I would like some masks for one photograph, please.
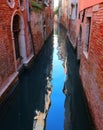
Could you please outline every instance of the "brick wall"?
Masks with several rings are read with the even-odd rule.
[[[45,14],[46,28],[46,39],[49,37],[53,29],[53,11],[50,7],[46,7],[45,10]]]
[[[13,8],[9,7],[9,6],[5,0],[2,0],[1,4],[0,5],[0,93],[2,89],[6,89],[4,88],[8,83],[13,81],[13,78],[16,78],[12,75],[16,74],[17,70],[16,71],[16,66],[17,62],[15,62],[15,48],[13,40],[13,36],[12,27],[13,21],[13,17],[16,13],[21,16],[24,20],[24,32],[26,48],[27,56],[28,58],[31,54],[31,45],[29,41],[28,35],[27,16],[26,8],[26,4],[25,2],[27,1],[24,1],[24,11],[22,7],[22,10],[19,5],[19,1],[17,0],[15,0],[15,3]],[[1,97],[1,92],[0,95]]]
[[[38,54],[41,49],[43,45],[45,40],[48,38],[52,31],[53,27],[53,10],[49,7],[44,8],[46,9],[39,11],[41,10],[33,11],[31,13],[31,26],[33,37],[35,52],[35,54]],[[45,25],[45,29],[44,31],[44,27]],[[45,39],[44,37],[45,34]],[[44,22],[45,20],[45,24]]]
[[[60,19],[60,23],[68,30],[68,35],[71,42],[74,48],[76,48],[77,36],[77,21],[76,10],[76,6],[74,6],[74,11],[71,9],[71,1],[67,0],[66,1],[62,1],[62,5],[61,5],[59,13],[61,13],[59,15]],[[76,0],[74,3],[76,4]],[[72,10],[72,12],[70,11]]]
[[[67,27],[68,21],[67,16],[68,15],[64,14],[60,17],[60,22],[66,29]]]
[[[42,14],[37,12],[38,13],[36,13],[32,11],[31,16],[31,26],[33,38],[35,51],[35,54],[39,54],[38,53],[42,47],[44,42],[43,33],[43,19]]]
[[[10,9],[10,7],[5,3],[7,2],[3,0],[0,6],[0,86],[1,88],[3,83],[4,85],[4,81],[6,81],[10,75],[12,75],[15,71],[14,57],[13,48],[11,29],[11,18],[12,14],[15,9]],[[17,4],[15,8],[18,6]]]
[[[76,27],[77,23],[76,24],[77,20],[75,20],[69,19],[68,30],[68,32],[69,38],[73,47],[76,48],[76,44],[77,36],[77,25]]]
[[[87,8],[85,14],[84,20],[81,24],[83,32],[82,35],[82,54],[81,58],[80,73],[83,85],[88,101],[91,112],[97,129],[100,130],[102,130],[103,128],[103,4],[99,4],[98,7],[99,7],[97,11],[93,10],[93,7]],[[85,35],[86,17],[89,17],[87,16],[91,16],[92,21],[91,25],[91,29],[90,38],[89,47],[88,56],[85,55],[84,50]],[[84,12],[80,12],[82,17],[82,13]]]
[[[89,0],[89,2],[86,0],[79,0],[79,9],[80,11],[84,9],[85,8],[87,8],[97,4],[103,2],[103,0]]]
[[[15,3],[12,7],[12,3],[9,7],[9,3],[8,5],[6,0],[2,0],[0,6],[0,100],[1,98],[2,92],[5,92],[6,89],[8,89],[8,84],[10,85],[15,79],[17,77],[19,69],[23,64],[27,65],[33,55],[33,51],[35,50],[35,53],[38,54],[44,43],[43,25],[43,21],[45,18],[46,24],[46,34],[47,32],[46,40],[52,31],[52,27],[54,26],[50,26],[53,24],[53,12],[51,8],[46,6],[45,11],[37,12],[31,12],[31,31],[29,27],[30,20],[29,22],[28,20],[28,14],[26,8],[27,10],[27,4],[25,0],[24,1],[24,6],[20,6],[20,4],[18,0],[15,0]],[[23,50],[25,54],[26,60],[21,62],[20,60],[21,60],[19,56],[19,59],[16,59],[15,46],[14,42],[13,21],[14,17],[17,13],[18,17],[23,20],[19,21],[20,27],[19,25],[20,32],[21,30],[19,37],[22,37],[23,34],[24,38],[22,39],[23,38],[19,39],[22,41],[21,44],[19,42],[19,49],[25,47],[25,50]],[[32,43],[32,39],[31,32],[33,36],[33,41]],[[24,44],[26,44],[22,47],[21,48],[23,42]],[[22,54],[19,55],[22,56]],[[34,42],[34,46],[33,44]],[[10,2],[9,0],[8,1]],[[3,90],[5,91],[2,91]]]

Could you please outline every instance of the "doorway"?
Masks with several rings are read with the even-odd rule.
[[[17,70],[20,69],[23,64],[26,60],[26,47],[25,42],[24,27],[24,22],[22,17],[17,14],[16,14],[13,19],[13,23],[12,28],[14,40],[15,53],[15,57],[16,61]]]

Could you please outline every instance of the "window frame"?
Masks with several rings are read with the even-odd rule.
[[[89,50],[90,46],[91,35],[92,23],[92,16],[88,16],[86,17],[85,26],[85,30],[84,35],[85,35],[83,48],[83,52],[86,58],[88,59]],[[87,37],[87,32],[86,34],[88,28],[86,27],[89,26],[88,36]],[[88,23],[88,21],[89,21],[89,22]],[[86,41],[87,41],[87,42],[86,43]]]
[[[15,0],[10,0],[12,1],[6,0],[6,2],[10,8],[14,8],[15,4]]]
[[[21,11],[24,11],[24,0],[22,0],[22,2],[21,4],[21,0],[19,0],[19,4]]]

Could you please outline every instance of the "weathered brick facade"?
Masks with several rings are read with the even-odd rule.
[[[77,1],[71,0],[61,0],[61,7],[59,11],[60,22],[64,27],[68,29],[68,36],[74,48],[76,48],[77,36],[77,15],[78,5]]]
[[[13,80],[17,77],[18,73],[17,72],[17,66],[15,58],[15,52],[14,45],[13,40],[14,42],[13,32],[12,27],[13,29],[13,19],[16,14],[17,14],[23,17],[24,19],[25,17],[25,10],[23,12],[22,10],[19,4],[20,4],[18,0],[15,0],[15,2],[14,7],[9,7],[8,3],[4,0],[2,0],[1,4],[0,5],[0,98],[1,96]],[[25,4],[26,5],[24,1],[24,7],[25,9]],[[26,33],[25,34],[26,36]]]
[[[45,7],[45,9],[40,11],[41,10],[37,11],[39,10],[33,11],[31,13],[31,28],[34,42],[35,54],[39,54],[38,53],[41,49],[43,45],[45,40],[49,37],[52,31],[53,27],[53,10],[49,7]]]
[[[76,24],[77,20],[75,20],[69,19],[68,21],[69,25],[68,23],[68,28],[69,32],[68,30],[68,35],[73,47],[76,48],[76,44],[77,36],[77,25],[76,27],[77,23]]]
[[[78,7],[78,12],[77,19],[72,19],[71,20],[72,16],[67,18],[69,19],[66,21],[63,16],[60,17],[62,22],[64,26],[68,29],[68,35],[72,45],[75,47],[76,47],[77,53],[77,58],[80,59],[80,74],[83,86],[87,99],[92,116],[97,130],[102,130],[103,128],[103,1],[101,0],[90,0],[89,2],[86,0],[80,0],[78,4],[79,8]],[[68,8],[71,5],[71,9],[73,7],[74,9],[74,3],[72,4],[68,1]],[[68,15],[72,15],[71,10],[69,10]],[[65,23],[66,25],[68,20],[68,27],[65,26]]]
[[[51,7],[46,7],[45,10],[45,17],[46,31],[46,39],[49,37],[52,31],[53,27],[53,9],[49,8]]]
[[[53,20],[53,11],[50,6],[46,7],[48,10],[44,9],[46,8],[44,7],[43,11],[39,13],[35,12],[35,11],[30,13],[29,6],[30,4],[25,0],[22,1],[16,0],[9,1],[3,0],[0,3],[0,100],[5,94],[5,93],[14,81],[16,81],[18,78],[19,69],[24,65],[27,66],[29,62],[33,57],[34,55],[39,53],[40,50],[43,45],[44,41],[50,34],[52,30],[52,28],[51,24],[48,25],[47,30],[47,34],[48,34],[44,40],[43,27],[44,29],[43,21],[47,16],[46,24]],[[46,17],[43,18],[43,15],[44,17],[46,13]]]
[[[42,16],[44,16],[40,13],[38,13],[32,12],[31,15],[31,26],[33,38],[35,51],[35,54],[39,54],[38,53],[42,47],[44,42],[44,41],[43,37],[44,39],[43,34],[43,20]]]
[[[82,22],[80,22],[82,29],[82,51],[80,69],[80,73],[83,85],[88,101],[91,112],[97,129],[100,130],[102,130],[103,128],[103,3],[85,9],[85,14],[83,22],[82,21],[83,11],[80,12],[80,17],[81,15],[80,21]],[[86,35],[85,31],[86,31],[87,17],[91,17],[91,28],[90,33],[89,48],[87,53],[86,54],[84,48],[85,40],[85,35]]]
[[[79,3],[79,11],[83,11],[82,10],[91,6],[93,6],[99,3],[102,3],[103,1],[103,0],[89,0],[89,2],[86,1],[88,0],[82,0],[84,1],[80,0]]]
[[[68,26],[68,1],[64,0],[60,0],[59,6],[60,4],[61,7],[59,9],[59,21],[66,29]]]

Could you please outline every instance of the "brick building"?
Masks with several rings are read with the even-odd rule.
[[[78,0],[61,0],[60,3],[59,15],[60,23],[62,23],[62,25],[64,25],[68,30],[68,36],[74,48],[76,48],[77,36],[77,24],[78,18],[77,20],[78,8]]]
[[[31,10],[32,10],[30,14],[30,24],[32,35],[33,40],[34,42],[35,54],[39,54],[38,53],[42,47],[44,42],[49,36],[52,31],[53,25],[53,4],[51,0],[47,1],[49,2],[46,1],[48,0],[44,1],[44,5],[43,2],[40,0],[36,1],[36,2],[39,7],[40,8],[36,7],[36,5],[32,3],[31,4]]]
[[[83,85],[86,95],[89,105],[96,127],[98,130],[102,130],[103,128],[103,64],[102,66],[103,62],[103,1],[101,0],[91,0],[88,2],[85,0],[84,1],[80,0],[79,3],[79,28],[78,41],[77,48],[82,51],[78,53],[81,54],[80,71],[80,73]]]
[[[17,81],[18,77],[19,70],[20,70],[22,66],[28,66],[29,63],[34,56],[38,54],[43,45],[45,41],[52,31],[53,11],[52,5],[52,1],[48,1],[46,0],[40,3],[42,7],[41,11],[38,9],[34,9],[37,7],[30,7],[33,5],[31,5],[29,0],[4,0],[0,1],[0,101],[6,94],[6,93],[12,85],[13,82]],[[37,3],[40,1],[34,1]],[[30,9],[33,8],[34,10]]]
[[[66,0],[60,0],[59,3],[59,18],[60,22],[63,26],[67,28],[68,20],[68,1]]]
[[[101,130],[103,129],[103,64],[102,66],[103,62],[103,0],[90,0],[89,2],[85,0],[80,0],[78,1],[74,0],[70,0],[66,1],[68,3],[68,7],[67,5],[65,6],[65,0],[63,2],[63,4],[61,1],[60,6],[61,4],[60,11],[59,10],[60,16],[59,14],[60,21],[67,29],[69,38],[74,48],[76,48],[77,54],[77,59],[80,60],[80,74],[82,82],[87,99],[89,106],[94,122],[96,129]],[[65,11],[61,10],[61,8],[65,8],[66,11],[67,9],[68,15]],[[67,16],[67,20],[63,17],[66,15]]]

